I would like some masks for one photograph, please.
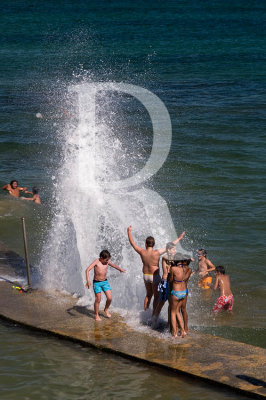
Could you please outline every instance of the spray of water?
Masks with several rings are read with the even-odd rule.
[[[137,243],[144,246],[145,239],[149,234],[155,236],[157,246],[163,246],[168,241],[177,236],[164,200],[155,192],[144,187],[116,189],[112,190],[111,181],[119,181],[122,175],[130,175],[130,171],[136,167],[135,163],[142,162],[138,145],[125,147],[125,142],[129,144],[132,139],[130,128],[123,132],[123,144],[118,140],[114,126],[115,115],[109,115],[105,111],[112,95],[102,86],[102,91],[97,96],[97,110],[95,104],[95,87],[81,84],[69,88],[70,119],[59,136],[64,155],[61,161],[61,166],[57,174],[54,193],[56,202],[52,227],[42,257],[40,268],[42,272],[42,284],[46,290],[56,289],[85,296],[89,304],[93,302],[92,290],[85,289],[85,268],[97,257],[102,249],[109,249],[114,262],[127,270],[126,274],[120,274],[117,270],[109,269],[108,278],[113,290],[113,305],[123,310],[142,309],[144,290],[140,259],[128,243],[127,234],[127,226],[131,224],[133,228],[133,235]],[[131,157],[122,156],[129,152]]]

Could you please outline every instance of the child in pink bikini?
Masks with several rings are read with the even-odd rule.
[[[230,281],[229,276],[225,274],[225,268],[222,266],[217,266],[216,269],[216,279],[213,288],[215,291],[219,286],[220,292],[220,297],[217,299],[215,304],[212,310],[215,313],[221,312],[223,309],[228,311],[232,311],[233,307],[233,295],[230,288]],[[208,286],[212,287],[211,285]]]

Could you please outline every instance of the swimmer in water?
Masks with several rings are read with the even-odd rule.
[[[203,289],[210,289],[209,284],[213,283],[212,282],[212,278],[209,273],[215,270],[215,266],[214,265],[207,257],[207,253],[205,249],[200,249],[197,251],[198,263],[198,268],[196,272],[198,272],[199,276],[198,286]]]
[[[143,264],[143,277],[146,290],[146,295],[144,301],[144,310],[148,309],[152,298],[154,295],[153,306],[153,314],[156,308],[159,301],[159,297],[158,286],[161,280],[159,272],[159,262],[160,256],[166,252],[166,246],[160,249],[154,250],[155,241],[152,236],[147,237],[145,243],[145,249],[142,248],[135,243],[132,236],[132,226],[129,226],[127,230],[128,234],[128,238],[131,245],[134,249],[140,256]],[[184,236],[186,232],[183,232],[178,238],[173,241],[174,245],[178,243]]]
[[[216,268],[216,272],[215,274],[216,278],[214,286],[210,285],[209,286],[215,290],[219,287],[220,293],[220,297],[218,298],[217,299],[215,304],[212,310],[213,313],[217,313],[223,311],[221,310],[226,310],[229,312],[231,312],[233,308],[233,295],[231,291],[229,275],[225,275],[225,268],[222,266],[217,266]]]
[[[41,200],[39,194],[38,195],[39,189],[37,187],[33,187],[32,189],[32,193],[31,191],[26,191],[23,193],[31,194],[34,196],[31,198],[22,197],[21,196],[22,200],[27,200],[32,201],[37,204],[41,204]]]
[[[20,191],[26,192],[27,188],[28,187],[19,187],[18,185],[18,181],[16,180],[12,180],[10,183],[3,186],[2,189],[8,191],[9,194],[14,197],[19,198],[20,196]]]

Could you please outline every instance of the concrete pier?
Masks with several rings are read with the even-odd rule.
[[[24,294],[12,288],[13,282],[19,282],[18,277],[21,273],[23,259],[10,251],[0,242],[0,295],[0,316],[6,319],[43,332],[48,332],[54,335],[117,354],[121,356],[148,363],[192,376],[219,385],[225,386],[240,393],[253,397],[266,398],[266,375],[265,371],[266,359],[266,350],[261,348],[208,335],[192,332],[185,339],[162,339],[153,335],[141,333],[129,327],[120,315],[113,314],[111,319],[103,317],[101,322],[95,322],[93,310],[77,305],[77,299],[57,292],[51,293],[35,290]]]

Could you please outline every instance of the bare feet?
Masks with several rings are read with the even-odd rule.
[[[99,315],[95,315],[95,320],[97,321],[101,321],[102,320]]]
[[[184,338],[187,334],[184,330],[181,332],[181,337]]]
[[[109,311],[108,310],[104,310],[105,313],[108,318],[111,318],[111,315]]]

